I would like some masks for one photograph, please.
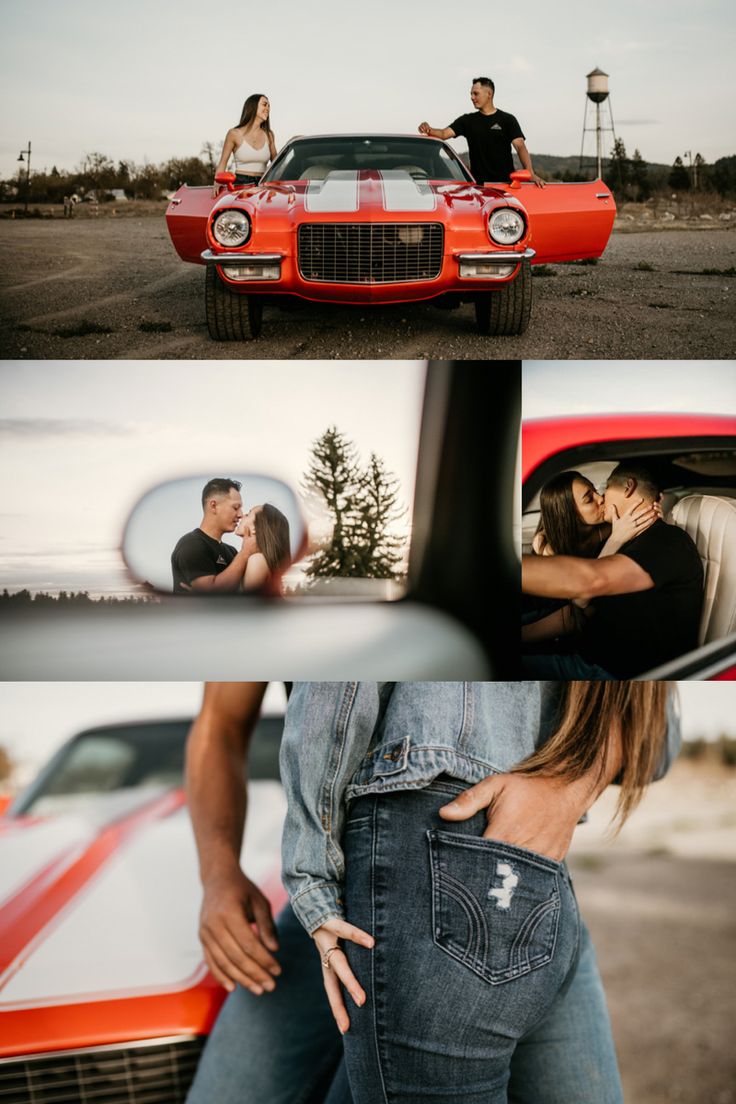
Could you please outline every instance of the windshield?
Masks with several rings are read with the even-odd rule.
[[[467,182],[473,180],[462,163],[446,146],[423,137],[362,137],[325,137],[294,140],[286,146],[264,177],[264,181],[320,180],[337,171],[377,170],[381,171],[402,170],[416,178],[443,181]]]

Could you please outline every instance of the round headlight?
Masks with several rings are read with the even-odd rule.
[[[212,231],[215,238],[221,245],[234,247],[244,244],[249,238],[251,231],[251,225],[250,220],[244,212],[236,209],[226,209],[217,215],[214,221]]]
[[[492,213],[488,222],[488,232],[493,241],[502,245],[510,245],[516,243],[523,235],[525,231],[525,222],[519,212],[511,208],[501,208]]]

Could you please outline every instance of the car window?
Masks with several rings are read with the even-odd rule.
[[[332,172],[344,171],[375,170],[381,171],[402,170],[415,177],[444,181],[468,181],[470,177],[460,160],[439,143],[422,138],[406,137],[332,137],[297,140],[287,147],[264,176],[265,181],[323,180]]]

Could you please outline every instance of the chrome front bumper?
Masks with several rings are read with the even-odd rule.
[[[457,254],[455,258],[458,264],[458,274],[460,278],[469,280],[478,279],[508,279],[520,263],[525,260],[531,260],[536,254],[534,249],[528,248],[522,251],[495,251],[491,253],[484,253],[478,252]]]

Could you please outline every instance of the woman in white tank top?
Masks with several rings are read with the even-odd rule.
[[[236,178],[236,185],[244,185],[256,183],[264,173],[269,162],[276,157],[275,137],[269,125],[270,107],[268,98],[262,94],[254,94],[246,98],[238,125],[227,132],[216,174],[224,171],[232,154]],[[216,184],[212,195],[218,195],[220,186]]]

